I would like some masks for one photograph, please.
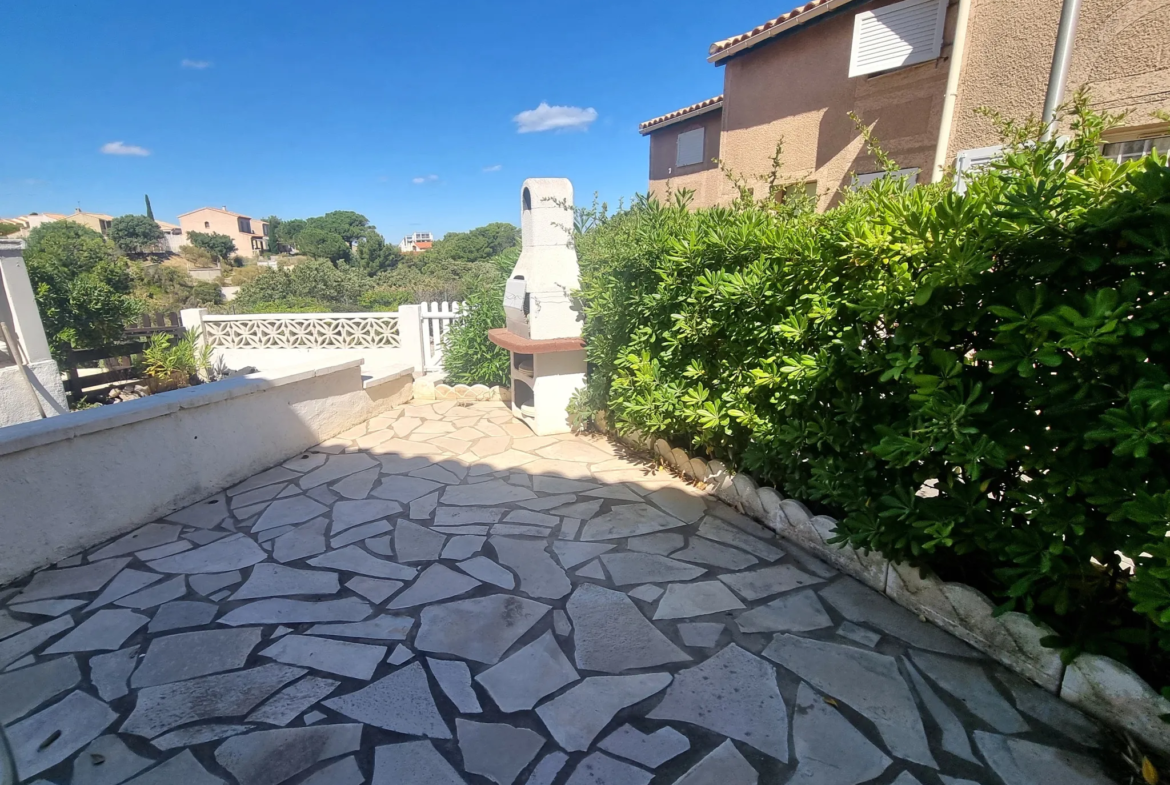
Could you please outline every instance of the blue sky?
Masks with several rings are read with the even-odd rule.
[[[221,205],[255,216],[305,217],[340,208],[362,212],[391,240],[415,230],[460,231],[494,220],[517,221],[519,184],[527,176],[568,176],[575,184],[578,205],[589,201],[594,190],[611,203],[647,188],[648,142],[637,134],[638,122],[721,92],[723,71],[704,60],[709,43],[741,32],[793,7],[746,0],[566,3],[545,1],[404,3],[212,2],[193,4],[145,2],[67,3],[51,0],[6,7],[0,72],[6,75],[0,119],[0,216],[82,209],[116,215],[143,211],[143,193],[150,194],[156,217],[166,220],[203,205]],[[580,110],[522,115],[530,129],[561,121],[587,123],[587,130],[521,131],[517,117],[543,103]]]

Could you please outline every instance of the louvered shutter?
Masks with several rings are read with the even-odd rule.
[[[849,76],[854,77],[889,70],[935,59],[940,56],[947,4],[946,0],[905,0],[898,3],[859,13],[855,18],[855,24]]]
[[[677,149],[676,166],[684,166],[702,163],[704,152],[704,128],[700,127],[679,134],[677,138]]]
[[[967,180],[979,170],[985,167],[993,161],[1002,156],[1003,150],[1002,144],[988,147],[961,151],[957,154],[955,168],[956,174],[954,188],[957,193],[965,193],[967,186]]]

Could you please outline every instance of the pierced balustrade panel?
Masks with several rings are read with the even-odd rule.
[[[397,314],[305,314],[301,315],[241,316],[205,317],[203,324],[204,339],[213,347],[229,349],[324,348],[400,348],[400,340]]]

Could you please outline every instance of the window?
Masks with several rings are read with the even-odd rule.
[[[780,203],[784,203],[796,198],[801,197],[811,199],[814,203],[817,199],[817,185],[815,180],[801,183],[793,183],[781,186],[776,195],[776,201]]]
[[[903,179],[907,187],[914,187],[917,181],[917,177],[920,171],[918,168],[907,168],[892,172],[887,172],[883,171],[871,173],[859,174],[855,174],[853,183],[854,187],[861,188],[866,186],[878,180],[884,179],[888,177],[897,177]]]
[[[237,218],[238,229],[240,233],[252,234],[250,219],[242,217]]]
[[[269,228],[267,223],[263,223],[265,224],[262,224],[262,233],[266,238],[269,234]]]
[[[857,14],[855,21],[849,75],[853,77],[885,71],[932,60],[940,56],[947,4],[946,0],[906,0],[891,5]]]
[[[1145,156],[1156,150],[1164,156],[1170,149],[1170,135],[1129,141],[1109,143],[1104,144],[1102,151],[1103,156],[1119,163],[1137,159]]]
[[[992,162],[1001,157],[1003,149],[1001,145],[959,151],[956,157],[955,168],[956,173],[954,188],[957,193],[965,193],[967,186],[967,181],[980,170],[984,169]]]
[[[704,159],[705,128],[699,127],[679,134],[677,138],[677,147],[676,166],[680,167],[702,163]]]
[[[204,227],[205,229],[209,229],[210,227],[210,223],[207,221],[204,222]]]

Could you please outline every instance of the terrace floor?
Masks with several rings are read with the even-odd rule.
[[[1022,682],[973,650],[709,497],[597,438],[534,436],[501,405],[441,403],[401,407],[217,495],[0,591],[0,719],[15,751],[21,781],[66,785],[389,784],[749,785],[763,783],[938,785],[1113,782],[1099,762],[1109,741],[1093,723],[1049,694]]]

